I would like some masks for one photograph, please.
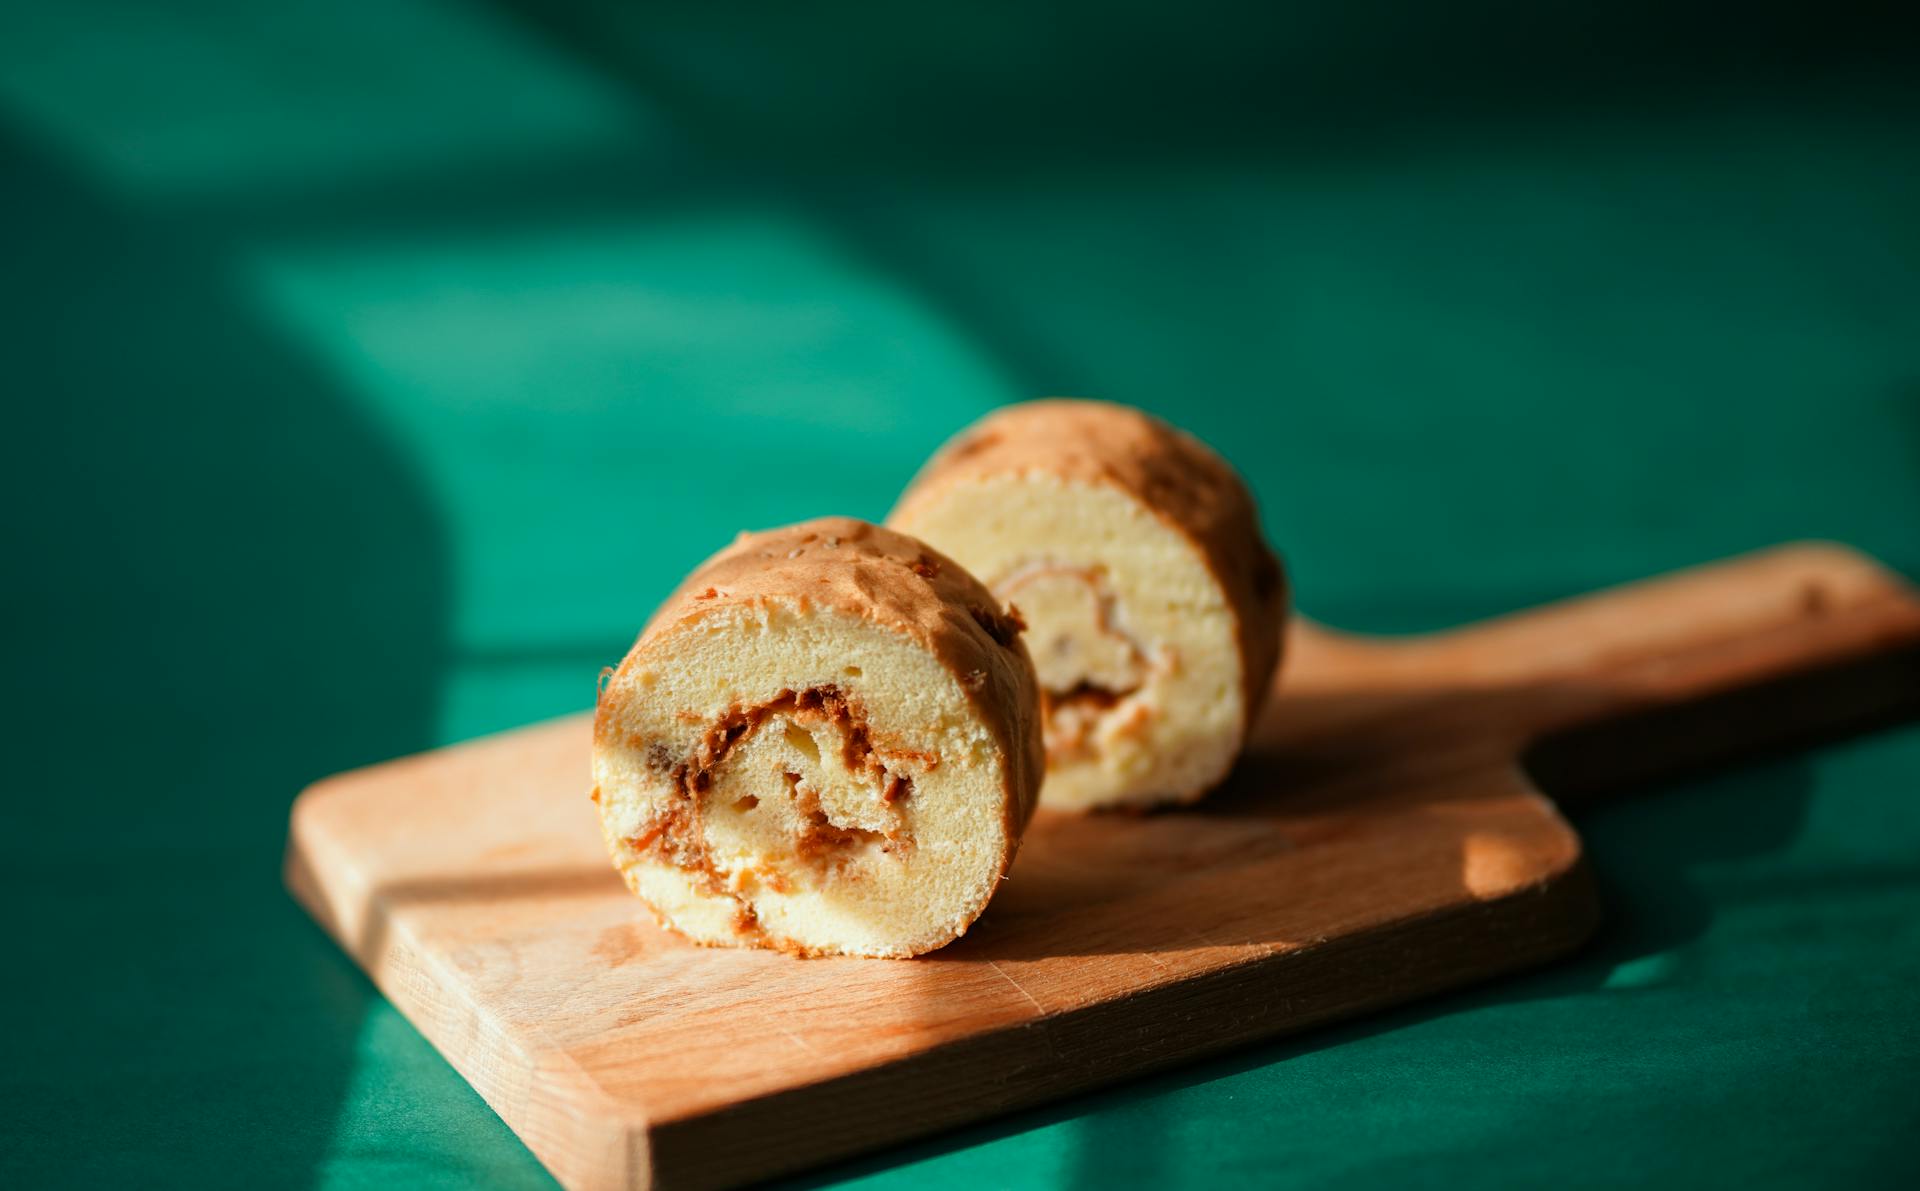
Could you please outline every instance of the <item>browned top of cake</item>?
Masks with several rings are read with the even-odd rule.
[[[1287,603],[1285,575],[1264,537],[1250,493],[1230,465],[1199,440],[1133,407],[1089,400],[1047,399],[1000,408],[952,438],[922,469],[899,503],[903,509],[956,482],[1001,474],[1048,473],[1071,482],[1112,486],[1127,493],[1192,542],[1222,587],[1236,615],[1250,724],[1267,690],[1279,652]]]
[[[954,676],[1007,757],[1009,787],[1021,800],[1014,835],[1032,812],[1043,770],[1037,683],[1020,634],[1025,625],[981,583],[957,563],[914,537],[852,518],[828,517],[758,533],[746,533],[698,567],[660,606],[642,634],[636,650],[668,627],[730,608],[776,603],[792,607],[825,606],[906,634],[932,653]]]

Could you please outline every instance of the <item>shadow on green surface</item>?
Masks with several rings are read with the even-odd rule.
[[[1161,184],[1205,173],[1205,161],[1305,177],[1387,144],[1481,134],[1489,123],[1549,143],[1552,118],[1595,108],[1659,104],[1672,91],[1689,107],[1770,78],[1789,60],[1800,78],[1836,73],[1867,81],[1895,75],[1901,55],[1870,21],[1827,20],[1808,30],[1787,4],[1760,5],[1731,26],[1714,4],[1591,6],[1590,11],[1546,12],[1501,0],[1441,11],[1407,4],[1198,5],[1176,20],[1089,3],[1003,11],[759,10],[751,22],[696,5],[625,6],[602,0],[493,0],[508,18],[629,94],[641,110],[662,112],[701,152],[659,164],[641,184],[603,161],[560,189],[570,195],[628,192],[628,203],[726,206],[784,200],[857,261],[898,282],[968,335],[1019,394],[1087,393],[1169,412],[1179,393],[1212,387],[1248,395],[1217,424],[1191,427],[1217,439],[1303,373],[1272,362],[1294,351],[1268,270],[1232,258],[1302,250],[1275,244],[1225,246],[1206,230],[1223,215],[1199,192]],[[1104,323],[1129,327],[1137,348],[1113,344],[1094,360],[1074,350],[1077,330]],[[1048,179],[1106,177],[1127,197],[1107,209],[1083,189],[1054,196]],[[983,197],[995,235],[986,242],[945,220]],[[1073,206],[1024,243],[1022,223],[1061,200]],[[483,178],[460,194],[518,193],[512,179]],[[1081,279],[1054,310],[1047,301],[1063,277]],[[1029,218],[999,224],[989,213],[1024,205]],[[1293,267],[1312,275],[1312,254]]]
[[[297,789],[328,772],[428,745],[447,642],[448,568],[440,524],[416,478],[327,375],[274,331],[216,248],[115,203],[47,149],[0,122],[0,318],[8,347],[5,484],[11,723],[26,744],[12,755],[6,877],[9,905],[36,907],[15,922],[8,1005],[10,1066],[24,1076],[9,1084],[7,1166],[12,1186],[295,1185],[316,1174],[327,1153],[372,988],[286,897],[278,877],[289,803]]]
[[[1040,7],[879,10],[849,3],[759,9],[750,22],[711,6],[678,2],[636,8],[608,0],[494,1],[583,63],[667,103],[688,128],[785,166],[860,183],[918,173],[976,184],[984,171],[1058,167],[1152,150],[1168,159],[1225,146],[1275,159],[1417,129],[1488,119],[1539,118],[1604,104],[1661,104],[1671,93],[1710,96],[1748,81],[1777,82],[1782,76],[1904,79],[1912,53],[1897,35],[1905,15],[1877,3],[1843,3],[1815,22],[1792,0],[1767,0],[1744,7],[1737,23],[1710,0],[1568,5],[1545,9],[1513,0],[1484,0],[1438,9],[1401,0],[1345,5],[1320,0],[1253,7],[1227,0],[1186,5],[1175,21],[1153,8],[1121,9],[1088,0]]]

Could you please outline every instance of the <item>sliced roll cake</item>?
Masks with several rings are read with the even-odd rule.
[[[982,911],[1009,865],[1035,804],[1043,770],[1036,679],[1016,621],[986,588],[948,557],[903,534],[851,519],[828,518],[742,537],[697,569],[659,609],[622,663],[604,680],[596,715],[593,769],[605,840],[626,882],[669,926],[702,943],[767,946],[804,954],[910,956],[939,947],[961,935]]]
[[[889,526],[920,536],[958,559],[1023,616],[1042,689],[1048,769],[1042,805],[1067,810],[1197,800],[1229,773],[1270,685],[1279,656],[1288,595],[1283,572],[1262,534],[1250,492],[1223,459],[1194,438],[1132,408],[1088,401],[1047,400],[1000,409],[951,440],[923,469],[889,518]]]

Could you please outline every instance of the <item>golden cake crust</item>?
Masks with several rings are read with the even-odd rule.
[[[1246,728],[1249,732],[1269,689],[1280,656],[1289,592],[1283,568],[1263,537],[1254,503],[1242,480],[1220,456],[1195,438],[1133,407],[1089,400],[1053,398],[998,409],[953,438],[924,465],[896,506],[892,519],[906,520],[913,506],[933,500],[951,484],[997,475],[1045,472],[1069,482],[1113,487],[1125,492],[1192,544],[1222,589],[1233,612],[1243,675]]]

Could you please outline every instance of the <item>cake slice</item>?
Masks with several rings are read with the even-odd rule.
[[[1241,480],[1220,457],[1197,440],[1133,408],[1088,401],[1048,400],[1001,409],[955,437],[926,465],[889,518],[889,525],[924,538],[960,561],[1023,615],[1043,694],[1047,765],[1042,805],[1073,810],[1194,801],[1220,782],[1232,767],[1273,678],[1288,603],[1284,574],[1262,535],[1253,501]]]
[[[696,570],[660,608],[619,667],[605,679],[596,711],[593,768],[603,832],[616,867],[666,924],[701,943],[764,946],[810,955],[912,956],[959,937],[983,910],[1013,857],[1036,801],[1043,768],[1036,679],[1015,620],[986,588],[948,557],[903,534],[851,519],[827,518],[742,537]]]

